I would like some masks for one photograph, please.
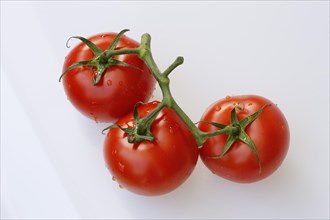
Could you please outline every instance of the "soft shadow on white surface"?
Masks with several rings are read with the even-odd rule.
[[[40,143],[40,139],[31,125],[31,123],[20,103],[6,76],[2,74],[1,81],[1,177],[1,219],[16,218],[46,218],[50,217],[57,218],[77,218],[78,216],[53,166],[44,150],[44,146]]]
[[[303,219],[329,218],[329,9],[329,2],[269,2],[259,1],[236,2],[86,2],[62,2],[49,1],[45,2],[1,2],[1,218],[128,218],[133,219],[178,218],[249,219],[263,218],[290,218]],[[182,186],[170,194],[158,197],[141,197],[118,187],[105,166],[102,153],[104,136],[100,132],[108,124],[97,124],[79,114],[66,99],[62,86],[57,80],[62,70],[62,63],[69,50],[65,46],[66,40],[72,35],[89,36],[99,32],[118,31],[124,28],[132,29],[127,35],[138,40],[145,31],[152,35],[152,51],[161,68],[165,68],[179,55],[184,56],[186,62],[171,75],[171,89],[177,101],[196,122],[209,104],[225,96],[253,93],[265,96],[277,103],[287,117],[291,131],[291,143],[288,155],[282,166],[269,178],[254,184],[236,184],[219,178],[208,171],[200,160],[192,175]],[[159,89],[154,98],[159,98]]]

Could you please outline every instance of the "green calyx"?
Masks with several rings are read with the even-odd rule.
[[[115,50],[118,44],[120,39],[124,34],[126,32],[130,30],[124,29],[115,37],[113,41],[107,49],[103,51],[93,43],[87,39],[79,36],[70,37],[68,41],[73,38],[81,40],[84,43],[90,48],[94,55],[94,57],[92,60],[82,61],[74,63],[67,68],[62,74],[59,79],[60,82],[62,78],[67,72],[77,67],[84,66],[94,67],[95,71],[92,80],[94,86],[98,84],[103,75],[107,69],[112,66],[123,66],[133,68],[141,70],[135,66],[129,64],[113,58],[114,54],[115,55],[134,52],[137,49],[126,50],[122,50],[125,51],[121,53],[117,50]]]
[[[213,122],[203,121],[204,122],[212,125],[220,129],[220,130],[213,132],[205,133],[204,135],[206,138],[222,134],[227,134],[228,137],[222,151],[221,155],[211,157],[209,158],[215,159],[219,159],[223,157],[238,139],[248,145],[255,155],[258,161],[259,168],[261,173],[261,163],[259,154],[253,140],[249,137],[245,131],[246,127],[254,121],[262,112],[266,108],[272,104],[266,104],[260,109],[256,112],[246,117],[239,121],[237,117],[236,109],[243,110],[238,104],[232,109],[231,114],[231,122],[229,125],[225,125]]]
[[[158,114],[164,106],[162,103],[157,106],[153,111],[144,118],[140,118],[139,114],[138,113],[138,106],[144,103],[138,102],[134,107],[133,113],[134,117],[134,126],[125,128],[117,124],[114,124],[104,129],[103,129],[102,133],[107,130],[113,128],[118,128],[125,132],[127,135],[127,139],[129,143],[138,143],[144,141],[154,141],[155,139],[151,131],[151,125],[154,120],[157,116]]]

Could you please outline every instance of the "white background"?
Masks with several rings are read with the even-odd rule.
[[[283,218],[314,219],[329,218],[329,1],[288,1],[180,2],[108,2],[66,1],[30,2],[1,2],[1,218],[128,218],[132,219],[165,218],[223,218],[278,219]],[[108,124],[97,124],[78,113],[67,100],[62,85],[58,82],[64,58],[69,51],[65,46],[66,40],[73,35],[89,36],[100,32],[119,31],[129,27],[128,36],[139,41],[142,34],[146,32],[151,33],[153,56],[163,70],[179,55],[185,57],[185,63],[172,74],[171,89],[178,103],[194,121],[198,121],[207,106],[226,95],[255,94],[265,96],[277,104],[286,116],[291,130],[291,143],[287,157],[278,171],[263,181],[252,184],[236,184],[212,175],[199,160],[192,175],[180,188],[169,194],[158,197],[145,197],[136,195],[118,187],[105,167],[102,153],[104,136],[100,132]],[[161,99],[158,87],[153,99]],[[72,39],[71,45],[78,43]]]

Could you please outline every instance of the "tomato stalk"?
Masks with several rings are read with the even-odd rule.
[[[149,114],[151,115],[157,113],[163,108],[165,107],[173,109],[176,113],[183,121],[188,127],[194,136],[198,146],[202,145],[204,141],[201,137],[203,133],[196,126],[186,114],[180,107],[175,100],[171,93],[170,88],[170,81],[169,74],[176,68],[184,62],[184,58],[180,56],[176,58],[176,59],[165,71],[161,72],[153,58],[151,51],[151,36],[147,33],[142,35],[141,39],[141,43],[139,56],[147,65],[157,81],[162,93],[163,99],[160,105]],[[153,120],[148,116],[141,120],[140,126],[147,124],[150,126],[152,123],[149,122]]]
[[[264,108],[263,108],[253,115],[242,120],[242,124],[239,123],[237,117],[235,109],[237,108],[240,109],[238,105],[233,109],[231,118],[232,122],[231,124],[226,126],[214,123],[212,124],[216,126],[221,129],[214,132],[204,132],[198,129],[198,128],[195,124],[181,108],[177,103],[172,95],[169,87],[170,83],[169,74],[176,68],[184,62],[184,58],[180,56],[163,72],[160,71],[156,63],[153,58],[151,51],[151,36],[147,33],[142,35],[141,39],[141,43],[139,55],[141,59],[145,62],[151,71],[158,83],[162,92],[163,98],[161,104],[148,115],[148,116],[141,120],[140,126],[145,127],[151,126],[152,122],[155,118],[154,115],[158,114],[161,109],[165,107],[173,109],[176,113],[187,126],[190,130],[194,136],[197,146],[201,147],[206,140],[210,137],[225,134],[229,135],[227,147],[228,149],[221,155],[223,156],[234,142],[238,139],[240,139],[247,143],[250,147],[255,153],[259,161],[260,161],[258,153],[256,150],[252,140],[247,136],[244,130],[248,124],[252,123],[259,115]],[[147,130],[144,128],[139,130],[143,132]]]
[[[136,49],[123,49],[114,51],[113,54],[121,54],[134,53],[138,55],[146,64],[150,70],[154,77],[158,83],[162,92],[163,99],[159,105],[151,112],[144,118],[140,119],[136,121],[137,133],[134,135],[146,135],[146,133],[150,128],[153,121],[156,117],[159,112],[165,107],[173,109],[176,113],[184,122],[192,132],[199,147],[203,144],[201,137],[202,132],[195,125],[191,120],[176,102],[172,95],[169,87],[170,83],[169,74],[176,68],[184,62],[184,58],[180,56],[163,72],[161,72],[153,58],[151,51],[151,36],[147,33],[142,35],[140,47]],[[153,138],[152,134],[145,136],[149,139]],[[139,138],[134,141],[138,142]],[[111,126],[107,128],[105,129],[111,128]]]
[[[209,122],[218,127],[220,130],[213,132],[204,132],[198,129],[196,125],[181,108],[177,103],[171,93],[170,86],[170,79],[169,77],[170,73],[184,62],[184,58],[180,56],[176,58],[176,59],[165,71],[161,72],[158,66],[154,60],[152,55],[151,48],[151,37],[148,33],[142,34],[140,46],[139,48],[127,49],[111,50],[107,51],[107,56],[112,56],[124,54],[137,54],[146,64],[150,70],[157,82],[160,87],[162,94],[163,98],[159,106],[149,113],[149,115],[144,118],[140,119],[140,118],[136,121],[137,123],[136,135],[146,135],[146,132],[149,130],[153,120],[154,120],[159,112],[165,107],[173,109],[176,113],[187,126],[193,134],[197,144],[200,148],[206,140],[211,137],[219,135],[224,134],[232,135],[233,137],[237,137],[244,132],[244,130],[247,124],[242,128],[237,119],[236,113],[233,109],[232,119],[233,122],[229,125],[220,125],[215,123]],[[152,137],[149,133],[150,136],[147,135],[148,139],[152,139]],[[136,142],[141,140],[139,139],[135,139]],[[250,124],[257,116],[252,121],[248,120]],[[229,143],[230,142],[235,142],[229,139]],[[237,105],[234,109],[239,108]],[[254,149],[253,145],[251,148]],[[262,110],[260,110],[259,115]]]

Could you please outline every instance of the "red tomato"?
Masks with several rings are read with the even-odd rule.
[[[120,128],[112,128],[107,135],[105,142],[104,149],[105,161],[115,180],[124,188],[135,193],[145,195],[159,195],[167,193],[175,189],[185,181],[191,174],[197,162],[198,156],[198,149],[194,137],[188,128],[172,109],[164,108],[160,112],[151,126],[151,131],[156,140],[152,141],[143,141],[139,143],[131,144],[127,142],[127,135]],[[158,102],[152,102],[138,107],[139,116],[143,118],[160,103]],[[133,112],[120,119],[116,124],[122,127],[130,127],[134,126]]]
[[[289,129],[288,124],[284,116],[280,110],[275,104],[271,104],[262,111],[258,118],[246,127],[245,131],[255,144],[260,158],[261,169],[259,169],[258,159],[248,145],[238,139],[223,157],[216,159],[211,157],[221,155],[225,143],[228,135],[220,135],[209,138],[205,142],[199,152],[202,160],[207,167],[214,173],[229,180],[242,183],[254,182],[263,179],[273,173],[281,164],[287,153],[289,145]],[[203,115],[201,121],[210,121],[227,125],[230,123],[230,114],[235,105],[239,104],[242,110],[236,109],[238,121],[256,112],[265,105],[272,102],[260,96],[250,95],[245,96],[239,96],[229,97],[220,100],[210,106]],[[220,129],[209,124],[201,122],[199,125],[200,130],[205,131],[214,131]]]
[[[69,100],[81,113],[98,122],[112,122],[117,120],[131,111],[134,107],[135,103],[140,101],[144,102],[148,101],[152,94],[156,82],[145,63],[136,55],[130,55],[121,55],[113,57],[117,59],[140,69],[136,69],[131,67],[118,66],[118,65],[109,67],[104,74],[98,84],[94,86],[92,81],[95,69],[96,68],[84,66],[75,68],[67,72],[62,79],[65,91]],[[89,47],[84,43],[80,43],[68,54],[64,62],[63,71],[67,69],[71,64],[81,61],[91,60],[95,56]],[[104,51],[107,49],[117,34],[115,33],[102,33],[89,38],[90,41]],[[116,49],[129,48],[137,48],[140,44],[124,35],[120,39]]]

